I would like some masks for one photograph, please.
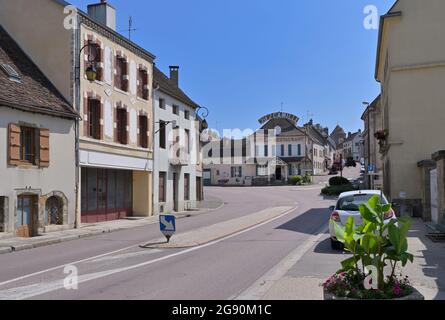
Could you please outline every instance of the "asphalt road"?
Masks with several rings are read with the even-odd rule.
[[[231,299],[245,290],[294,250],[327,224],[329,216],[328,208],[334,201],[319,196],[321,185],[308,187],[221,188],[217,187],[206,188],[206,195],[220,198],[225,202],[225,206],[213,212],[180,220],[178,224],[178,232],[184,232],[247,215],[272,207],[287,206],[295,208],[289,214],[251,229],[204,246],[187,249],[143,249],[138,246],[160,237],[157,225],[133,229],[0,256],[0,299],[159,299],[184,300]],[[78,289],[67,290],[64,286],[72,284],[70,276],[75,270],[79,277]],[[76,269],[65,269],[64,265],[73,265]]]

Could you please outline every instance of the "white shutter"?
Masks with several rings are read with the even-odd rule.
[[[133,108],[130,112],[130,140],[131,144],[136,144],[137,142],[137,114],[135,110]]]
[[[136,95],[137,93],[137,66],[135,62],[136,61],[131,60],[130,65],[130,75],[129,73],[130,79],[130,92],[132,95]]]
[[[104,132],[107,137],[112,138],[113,138],[114,127],[113,114],[113,110],[112,105],[108,99],[106,99],[104,105]]]
[[[104,64],[105,74],[104,78],[106,83],[110,85],[112,85],[113,73],[112,64],[113,56],[112,51],[109,47],[105,47],[104,56]]]

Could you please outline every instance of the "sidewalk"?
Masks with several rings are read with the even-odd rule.
[[[340,262],[348,257],[347,253],[336,252],[331,249],[329,236],[325,231],[312,237],[304,248],[298,248],[255,284],[238,297],[238,299],[246,299],[253,298],[265,300],[319,300],[323,299],[321,284],[340,267]],[[445,243],[434,243],[425,237],[426,229],[425,224],[419,219],[414,219],[412,230],[409,235],[409,250],[415,257],[414,263],[407,266],[404,270],[404,274],[409,276],[411,283],[424,295],[426,300],[445,300]]]
[[[118,220],[92,224],[84,224],[78,229],[47,233],[31,238],[22,238],[16,237],[0,239],[0,254],[8,253],[46,246],[59,243],[98,235],[108,233],[150,225],[159,223],[159,216],[152,216],[144,218],[131,217],[127,219]],[[224,205],[219,199],[209,197],[207,200],[201,202],[196,210],[181,212],[175,214],[178,219],[195,216],[210,212],[220,208]]]

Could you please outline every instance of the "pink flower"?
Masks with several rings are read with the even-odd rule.
[[[398,284],[396,284],[393,289],[393,294],[396,296],[400,296],[402,292],[402,291]]]

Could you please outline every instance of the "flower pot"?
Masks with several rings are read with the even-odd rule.
[[[405,300],[409,301],[420,300],[425,300],[424,296],[417,290],[413,288],[412,287],[413,291],[410,295],[404,297],[391,299],[395,301],[399,300],[401,301]],[[336,300],[340,301],[349,300],[358,300],[356,299],[341,297],[337,297],[333,294],[329,292],[325,289],[323,289],[324,293],[323,294],[323,300]]]

